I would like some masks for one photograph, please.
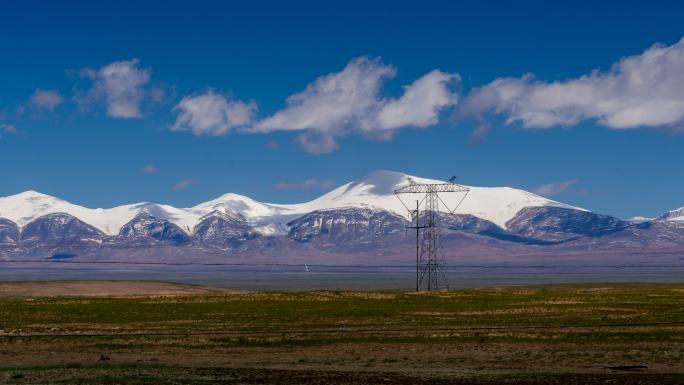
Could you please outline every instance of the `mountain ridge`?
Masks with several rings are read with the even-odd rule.
[[[684,206],[677,209],[671,210],[657,218],[655,219],[658,220],[664,220],[684,223]]]
[[[264,203],[239,194],[229,193],[188,208],[144,202],[103,209],[88,209],[51,196],[31,191],[0,199],[0,260],[50,260],[107,261],[203,263],[311,263],[372,264],[403,263],[413,258],[411,250],[415,250],[415,235],[405,229],[412,221],[409,210],[392,192],[413,180],[418,183],[445,183],[440,181],[389,171],[377,171],[355,181],[344,184],[308,202],[293,204]],[[444,252],[448,257],[507,262],[529,260],[546,263],[565,263],[573,259],[589,263],[603,263],[607,257],[622,262],[626,257],[635,263],[651,263],[656,260],[679,264],[684,248],[684,221],[680,221],[682,209],[673,210],[655,219],[624,220],[548,199],[526,191],[507,187],[470,187],[470,191],[454,214],[443,212],[435,214],[442,226]],[[448,197],[443,198],[452,210],[462,200],[463,193]],[[422,212],[419,219],[423,224],[426,218]]]
[[[92,209],[77,205],[62,199],[30,190],[22,193],[0,198],[0,217],[7,218],[21,227],[42,216],[55,213],[67,213],[109,235],[116,235],[124,225],[143,212],[164,220],[168,220],[190,234],[203,217],[214,211],[239,214],[255,227],[281,226],[308,213],[315,211],[352,207],[367,207],[385,210],[408,219],[408,211],[394,195],[393,190],[408,183],[409,177],[419,183],[440,183],[441,181],[418,177],[393,171],[379,170],[370,173],[356,181],[344,184],[308,202],[291,204],[265,203],[236,193],[226,193],[217,198],[186,208],[179,208],[169,205],[147,202],[142,202],[107,208]],[[580,208],[551,200],[526,191],[509,187],[487,187],[465,186],[471,189],[468,197],[456,213],[473,215],[502,227],[522,209],[528,207],[552,206],[584,210]],[[447,204],[455,206],[460,197],[444,197]]]

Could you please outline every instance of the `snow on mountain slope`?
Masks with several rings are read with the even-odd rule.
[[[650,221],[654,219],[652,218],[640,216],[634,216],[629,218],[626,220],[632,222],[637,223],[642,223]]]
[[[681,208],[670,211],[657,218],[656,220],[665,220],[679,222],[684,222],[684,207],[681,207]]]
[[[442,181],[426,179],[389,171],[375,171],[357,181],[348,183],[314,200],[299,204],[280,204],[262,203],[241,195],[229,193],[210,201],[202,203],[190,208],[176,208],[172,206],[149,203],[138,203],[106,209],[88,209],[51,196],[30,191],[7,197],[0,197],[0,216],[12,220],[22,227],[38,217],[48,214],[61,212],[70,214],[110,235],[118,234],[121,227],[139,214],[144,212],[158,218],[172,221],[189,234],[202,217],[216,210],[226,213],[233,212],[241,214],[252,224],[266,229],[279,228],[291,220],[313,211],[355,206],[383,209],[408,218],[408,211],[393,193],[394,189],[407,185],[409,177],[418,183],[443,183]],[[580,209],[547,199],[525,191],[506,187],[469,187],[471,191],[455,213],[470,214],[492,222],[502,227],[522,209],[526,207],[551,206]],[[454,208],[463,196],[462,193],[444,194],[443,199],[450,208]],[[416,197],[407,196],[404,200],[409,207],[414,207]]]
[[[297,205],[287,206],[294,211],[302,212],[351,206],[374,207],[381,208],[400,215],[408,219],[409,215],[408,210],[394,194],[394,190],[408,184],[408,178],[412,179],[417,183],[444,183],[444,181],[435,180],[411,176],[397,172],[385,171],[374,171],[358,181],[346,184],[310,202]],[[581,209],[550,200],[525,191],[508,187],[479,187],[465,186],[471,190],[456,211],[457,214],[470,214],[492,222],[504,228],[507,221],[514,217],[521,209],[527,207],[550,206]],[[464,193],[440,194],[449,209],[455,208],[463,197]],[[402,197],[405,204],[410,208],[414,208],[416,199],[422,199],[421,193],[412,196],[408,195]]]
[[[197,205],[187,210],[199,213],[208,213],[217,210],[223,212],[229,212],[233,211],[242,215],[250,222],[259,224],[275,223],[279,221],[273,219],[285,218],[292,215],[302,214],[288,205],[262,203],[245,196],[231,193],[227,193],[216,199]]]
[[[187,223],[194,224],[192,216],[187,214],[185,209],[178,209],[172,206],[147,203],[142,203],[120,206],[108,209],[97,208],[93,209],[82,207],[60,199],[33,191],[28,191],[16,195],[0,198],[0,217],[10,219],[22,227],[39,217],[49,214],[58,213],[67,213],[96,228],[109,235],[116,235],[122,226],[141,212],[146,212],[152,215],[175,222],[181,226]]]

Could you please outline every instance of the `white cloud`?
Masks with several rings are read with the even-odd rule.
[[[317,153],[330,152],[338,147],[335,139],[356,132],[373,138],[388,138],[398,129],[404,127],[425,127],[437,124],[441,110],[454,105],[456,101],[456,93],[451,91],[451,86],[461,80],[457,74],[450,74],[435,70],[423,76],[410,85],[404,87],[404,95],[397,99],[383,98],[381,94],[384,83],[395,76],[396,72],[393,66],[383,64],[379,58],[358,57],[350,61],[342,71],[319,77],[302,91],[287,98],[287,107],[256,123],[248,131],[253,132],[290,131],[305,131],[297,139],[306,151]]]
[[[332,179],[319,180],[315,178],[310,178],[300,182],[281,182],[276,185],[276,189],[281,190],[290,190],[294,189],[299,190],[322,189],[326,189],[335,186],[336,181]]]
[[[394,129],[405,126],[426,127],[437,124],[440,110],[455,105],[457,101],[457,95],[449,90],[450,84],[460,81],[460,75],[445,73],[438,70],[434,70],[417,80],[413,84],[404,87],[404,94],[399,99],[388,101],[379,112],[376,119],[378,129]]]
[[[376,114],[383,104],[377,97],[384,81],[395,76],[396,72],[394,67],[383,64],[378,58],[372,59],[365,57],[361,57],[352,60],[342,71],[319,77],[302,91],[287,98],[287,107],[260,121],[254,127],[254,131],[265,132],[280,130],[305,130],[312,129],[322,131],[330,131],[342,129],[351,125],[364,125],[368,116]]]
[[[173,191],[178,191],[183,190],[193,185],[200,183],[200,180],[196,179],[184,179],[186,180],[182,180],[175,184],[172,188]]]
[[[138,118],[142,116],[140,106],[143,100],[149,92],[146,87],[150,80],[150,69],[140,68],[138,58],[133,60],[113,62],[97,70],[91,69],[85,69],[81,71],[82,75],[93,82],[91,89],[78,101],[83,105],[97,100],[104,99],[108,116],[118,118]]]
[[[0,139],[2,139],[2,134],[16,134],[18,131],[14,125],[6,123],[0,123]]]
[[[553,182],[541,185],[531,191],[536,194],[544,196],[551,196],[560,194],[564,192],[577,183],[579,179],[572,179],[564,181]]]
[[[469,140],[469,145],[477,145],[482,144],[485,140],[491,128],[489,123],[483,120],[477,126],[471,133]]]
[[[63,103],[64,99],[62,95],[58,91],[54,90],[46,90],[36,89],[29,99],[29,103],[35,107],[47,110],[52,111],[61,104]]]
[[[158,173],[159,171],[159,169],[153,164],[148,164],[141,169],[140,172],[144,174],[151,174]]]
[[[177,131],[191,131],[197,135],[207,135],[214,136],[226,134],[232,130],[247,126],[251,123],[257,107],[253,101],[245,102],[238,100],[231,100],[227,97],[210,90],[203,94],[183,98],[173,109],[178,114],[172,130]]]
[[[339,147],[335,138],[332,134],[315,130],[310,130],[296,137],[296,140],[305,151],[314,154],[321,154],[333,152],[339,148]]]
[[[177,115],[172,131],[191,131],[197,135],[222,135],[235,131],[250,133],[266,133],[276,131],[296,131],[302,133],[295,139],[307,151],[313,153],[327,153],[339,148],[336,139],[354,133],[377,139],[386,139],[392,136],[396,130],[405,127],[428,127],[438,123],[440,112],[457,103],[457,94],[451,88],[461,81],[458,75],[434,70],[405,87],[403,95],[397,99],[382,97],[381,92],[385,82],[396,75],[395,67],[381,63],[380,58],[359,57],[350,61],[342,71],[318,77],[302,91],[286,98],[286,107],[261,120],[254,119],[257,107],[255,103],[231,99],[223,95],[210,91],[200,95],[185,97],[173,108]]]
[[[544,82],[529,74],[518,78],[500,78],[482,87],[476,88],[462,101],[456,112],[456,117],[481,117],[488,113],[505,115],[507,124],[519,121],[523,127],[535,129],[575,125],[585,120],[593,120],[611,129],[622,129],[642,127],[667,127],[681,129],[684,118],[684,38],[672,46],[654,45],[639,55],[622,58],[607,72],[596,71],[578,78],[553,82]]]
[[[15,126],[11,124],[5,123],[0,123],[0,131],[2,131],[4,133],[10,134],[14,134],[18,132]]]

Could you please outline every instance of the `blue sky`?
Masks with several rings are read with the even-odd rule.
[[[511,186],[539,192],[557,200],[622,217],[653,215],[684,205],[682,113],[684,68],[681,15],[684,7],[671,2],[528,2],[376,1],[208,2],[204,1],[70,2],[26,1],[0,4],[0,41],[2,64],[0,75],[0,196],[33,189],[91,207],[106,207],[138,201],[152,201],[186,207],[231,191],[263,201],[294,202],[309,199],[376,169],[390,169],[427,177],[446,178],[457,174],[461,183],[484,186]]]

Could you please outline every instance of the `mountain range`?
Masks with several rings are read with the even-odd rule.
[[[343,185],[311,201],[298,204],[262,203],[245,196],[229,193],[189,208],[181,208],[155,203],[137,203],[106,209],[90,209],[47,195],[32,191],[0,198],[0,260],[68,260],[85,261],[241,263],[411,264],[416,234],[405,231],[411,219],[407,206],[413,207],[414,201],[401,202],[394,194],[394,190],[410,183],[444,183],[439,181],[388,171],[375,171],[358,180]],[[624,220],[548,199],[523,190],[506,187],[485,187],[465,186],[470,190],[464,198],[464,193],[443,194],[443,211],[437,217],[443,225],[443,246],[447,258],[458,263],[469,261],[485,262],[603,263],[611,260],[633,263],[678,263],[684,256],[684,206],[653,219]],[[456,208],[453,214],[446,210]]]

